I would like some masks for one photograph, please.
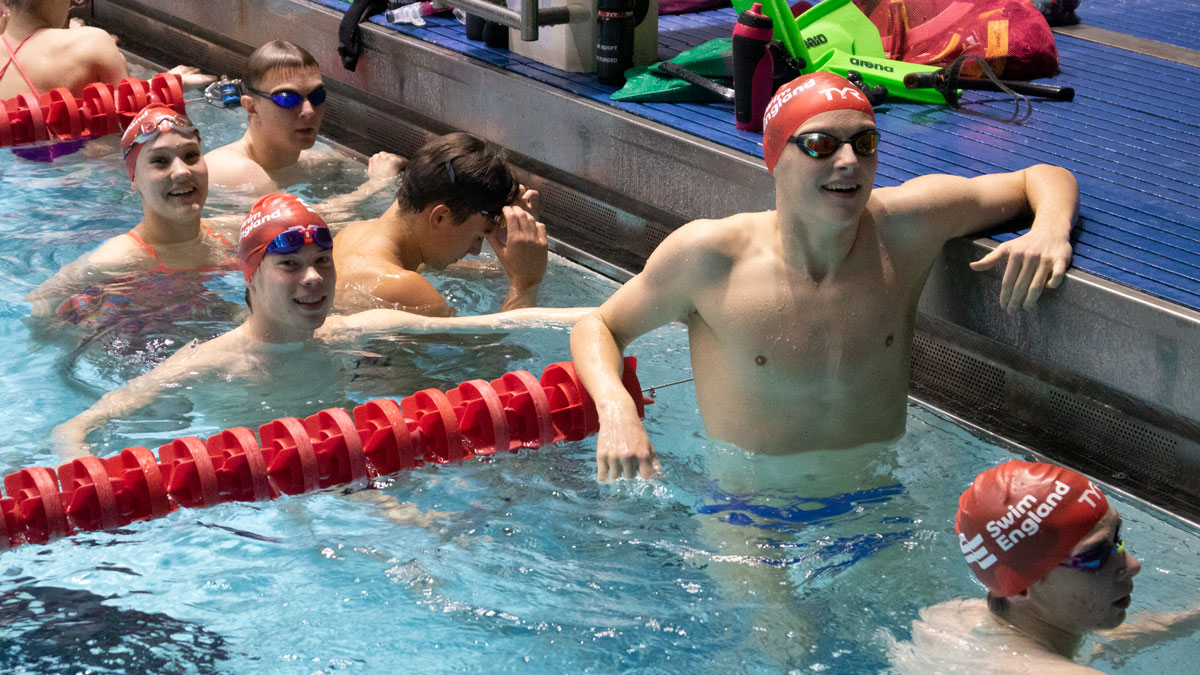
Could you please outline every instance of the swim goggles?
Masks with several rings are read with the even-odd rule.
[[[796,144],[801,150],[811,157],[816,158],[824,158],[832,155],[844,144],[850,144],[856,156],[865,157],[874,155],[879,144],[880,134],[877,129],[868,129],[855,134],[846,140],[826,133],[820,132],[806,133],[789,139],[789,142]]]
[[[266,248],[266,254],[284,255],[297,252],[308,243],[314,243],[322,249],[328,250],[333,248],[333,237],[328,227],[319,225],[314,225],[306,227],[294,227],[282,232],[269,242]]]
[[[500,212],[491,211],[486,209],[483,209],[477,212],[490,221],[495,228],[502,228],[506,227],[507,223],[506,217]],[[451,161],[445,161],[445,166],[452,186],[456,181],[456,175]]]
[[[1125,544],[1118,536],[1114,543],[1102,542],[1078,555],[1071,556],[1058,565],[1074,570],[1085,570],[1094,572],[1104,567],[1114,554],[1125,554]]]
[[[314,108],[323,104],[327,97],[327,92],[324,86],[319,86],[306,96],[292,90],[283,90],[276,92],[267,92],[250,87],[243,82],[242,86],[245,91],[262,97],[271,99],[275,104],[282,108],[289,109],[300,106],[306,98]]]
[[[182,115],[176,115],[172,117],[162,118],[156,121],[149,119],[142,121],[138,128],[138,133],[133,139],[129,146],[124,149],[123,156],[127,158],[134,148],[155,138],[164,131],[172,130],[189,135],[200,135],[197,129],[188,118]]]

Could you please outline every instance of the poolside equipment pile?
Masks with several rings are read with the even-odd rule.
[[[147,81],[130,78],[123,79],[116,86],[100,82],[88,84],[78,98],[65,88],[57,88],[40,96],[27,93],[0,102],[0,147],[18,146],[36,143],[91,139],[120,132],[138,112],[152,102],[160,103],[182,114],[186,114],[181,78],[177,73],[159,73]]]
[[[227,429],[205,440],[194,437],[179,438],[159,447],[158,460],[146,447],[130,447],[109,458],[82,457],[60,465],[57,470],[47,467],[27,467],[4,477],[4,498],[0,498],[0,551],[25,543],[40,544],[81,531],[112,530],[136,521],[163,517],[180,507],[199,508],[234,501],[263,501],[339,485],[364,483],[369,479],[428,464],[446,464],[563,441],[578,441],[599,431],[597,411],[569,361],[548,365],[539,380],[527,371],[512,371],[493,381],[469,380],[450,390],[425,389],[399,401],[378,398],[353,408],[353,413],[337,408],[323,410],[306,418],[286,417],[261,425],[257,436],[246,426]],[[649,399],[642,398],[634,357],[626,357],[621,381],[634,400],[640,418]]]

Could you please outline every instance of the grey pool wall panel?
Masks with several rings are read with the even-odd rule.
[[[123,47],[157,62],[194,64],[208,72],[238,74],[251,50],[274,38],[302,43],[322,63],[330,96],[323,134],[364,154],[383,149],[408,155],[433,135],[463,129],[507,147],[529,184],[543,192],[544,216],[557,238],[556,249],[620,280],[638,268],[663,235],[688,220],[773,207],[773,184],[760,159],[688,135],[373,24],[362,25],[366,52],[354,73],[342,69],[336,50],[340,13],[304,0],[93,0],[92,21],[121,36]],[[1065,286],[1045,296],[1035,311],[1008,315],[998,307],[999,273],[974,274],[966,265],[995,244],[989,240],[959,240],[948,245],[926,288],[914,360],[914,392],[923,399],[997,432],[1020,436],[1029,445],[1193,519],[1200,515],[1200,314],[1073,270]],[[990,369],[1005,375],[997,387]]]

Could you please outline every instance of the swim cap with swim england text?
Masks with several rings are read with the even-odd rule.
[[[960,498],[956,525],[961,549],[972,572],[995,596],[1006,597],[1019,594],[1044,577],[1069,555],[1073,547],[1091,531],[1108,510],[1107,499],[1090,480],[1076,472],[1055,465],[1014,460],[979,474]]]
[[[802,76],[781,87],[767,105],[764,114],[763,153],[767,168],[772,173],[789,139],[807,120],[821,113],[838,110],[857,110],[869,115],[874,121],[874,111],[865,94],[856,86],[841,76],[826,72],[817,72]]]
[[[273,193],[260,198],[253,206],[241,227],[239,237],[239,262],[247,285],[261,263],[270,242],[281,233],[293,227],[326,226],[326,222],[299,198],[288,193]]]

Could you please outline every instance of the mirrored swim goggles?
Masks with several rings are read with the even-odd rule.
[[[275,92],[267,92],[250,87],[242,83],[242,87],[245,91],[271,100],[279,107],[289,109],[300,106],[306,98],[314,108],[318,107],[326,101],[327,92],[324,86],[319,86],[305,96],[293,90],[282,90]]]
[[[857,156],[864,157],[875,155],[880,139],[880,132],[875,129],[869,129],[857,133],[845,140],[823,132],[806,133],[790,138],[788,142],[796,144],[804,153],[814,158],[823,158],[831,156],[844,144],[849,144]]]
[[[188,118],[182,115],[176,115],[172,117],[162,118],[157,120],[149,119],[143,120],[138,127],[138,133],[133,139],[129,146],[124,149],[122,157],[127,158],[133,149],[152,140],[164,131],[173,130],[182,134],[199,136],[198,129],[192,124]]]
[[[1102,542],[1078,555],[1071,556],[1058,565],[1074,570],[1083,570],[1095,572],[1104,567],[1114,554],[1125,554],[1125,545],[1118,535],[1114,543]]]
[[[307,244],[314,243],[322,249],[328,250],[333,248],[333,237],[328,227],[320,225],[314,225],[305,227],[296,226],[282,232],[269,242],[266,248],[266,254],[284,255],[297,252]]]

